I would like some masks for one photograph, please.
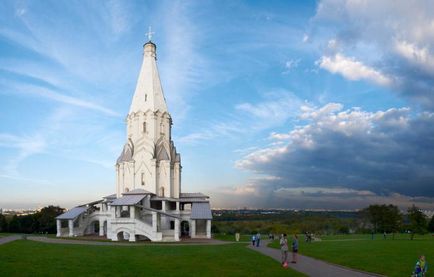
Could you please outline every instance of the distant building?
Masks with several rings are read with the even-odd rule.
[[[123,240],[134,241],[144,239],[148,239],[152,241],[179,241],[182,237],[201,238],[211,238],[211,223],[212,217],[210,208],[209,197],[199,193],[181,193],[181,158],[171,138],[172,118],[168,111],[160,80],[156,62],[156,45],[149,40],[144,46],[143,61],[130,109],[126,119],[127,131],[126,142],[120,155],[116,162],[116,193],[105,197],[97,201],[76,207],[57,217],[57,236],[79,236],[89,234],[98,234],[114,241]]]

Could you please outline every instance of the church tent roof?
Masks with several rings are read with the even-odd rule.
[[[79,207],[91,206],[97,204],[101,203],[102,202],[104,201],[102,200],[98,200],[96,201],[91,202],[84,204],[80,205]]]
[[[191,219],[212,219],[212,215],[209,203],[193,203],[192,206],[191,215]]]
[[[146,195],[142,194],[138,194],[140,195],[126,195],[116,199],[109,205],[113,206],[131,206],[136,204],[140,202]]]
[[[83,213],[88,209],[84,207],[75,207],[56,217],[56,219],[74,219],[81,215]]]

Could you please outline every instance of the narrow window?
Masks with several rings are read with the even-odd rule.
[[[144,177],[144,173],[141,173],[141,185],[144,186],[145,184]]]
[[[147,94],[145,94],[145,101],[147,101]]]
[[[146,122],[143,122],[143,133],[146,133]]]

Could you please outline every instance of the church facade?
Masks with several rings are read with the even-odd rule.
[[[143,45],[143,60],[135,91],[126,121],[127,128],[126,142],[115,166],[116,174],[116,193],[105,197],[97,201],[74,207],[56,218],[57,222],[57,237],[72,236],[94,235],[105,236],[113,241],[124,240],[178,241],[184,238],[211,238],[211,224],[212,216],[210,208],[209,197],[200,193],[182,193],[181,188],[181,156],[177,151],[171,136],[172,119],[167,107],[158,71],[156,60],[156,46],[151,40]]]

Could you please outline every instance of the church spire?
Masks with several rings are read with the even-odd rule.
[[[145,112],[148,110],[155,111],[159,110],[166,113],[167,109],[156,62],[156,45],[150,40],[153,33],[150,28],[147,34],[149,41],[143,45],[144,52],[142,64],[137,83],[132,103],[131,104],[129,113],[140,112],[138,111]]]

